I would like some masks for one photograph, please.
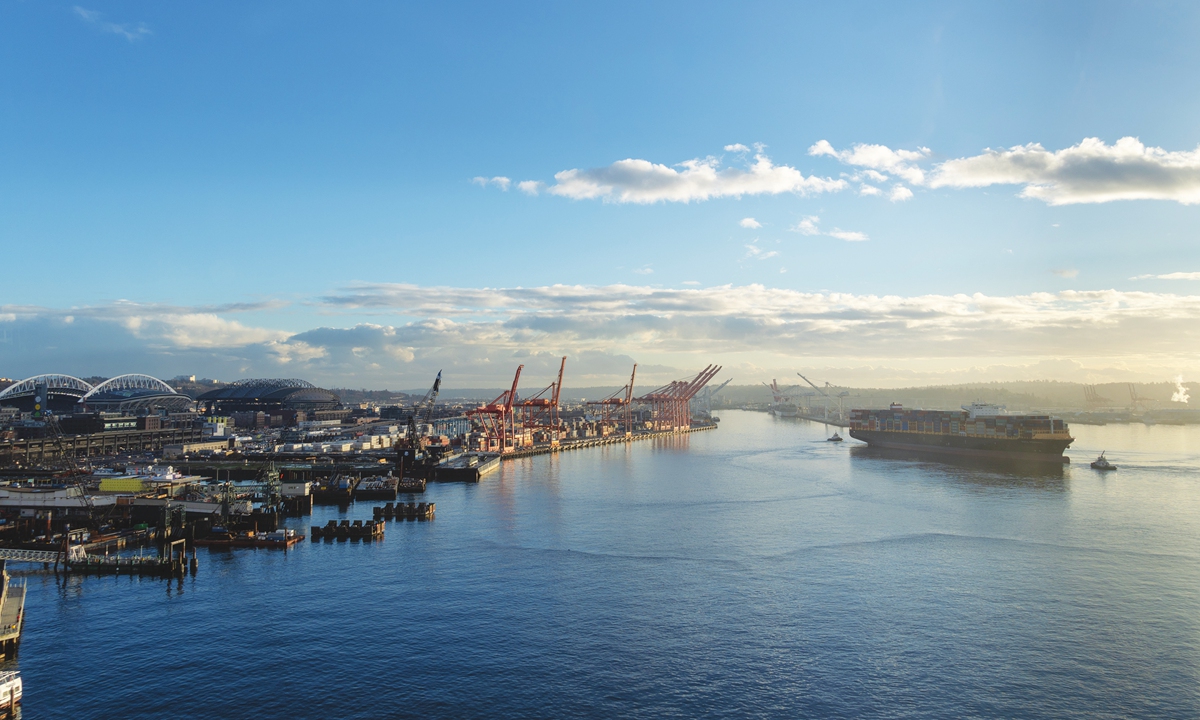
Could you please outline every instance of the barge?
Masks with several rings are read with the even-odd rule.
[[[484,453],[468,453],[447,460],[434,467],[433,479],[438,482],[479,482],[483,477],[499,468],[500,464],[500,455]]]
[[[263,533],[251,531],[234,534],[227,532],[216,532],[207,537],[194,540],[194,545],[220,549],[227,548],[247,548],[286,549],[302,541],[305,537],[290,529],[281,529]]]
[[[389,475],[363,479],[357,486],[354,492],[354,500],[396,500],[399,482],[397,477]]]
[[[1064,464],[1071,460],[1062,454],[1073,441],[1065,421],[1049,415],[1008,415],[1001,406],[975,402],[959,411],[923,410],[906,410],[898,403],[885,410],[855,409],[850,412],[850,436],[876,447],[948,455],[1007,460],[1031,461]]]
[[[311,489],[315,504],[349,505],[353,499],[355,491],[360,481],[357,477],[343,474],[339,474],[320,481]]]

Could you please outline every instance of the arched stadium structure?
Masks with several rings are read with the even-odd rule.
[[[80,403],[90,411],[110,411],[131,412],[155,410],[159,409],[176,412],[183,411],[191,407],[194,401],[189,396],[179,393],[166,383],[152,376],[141,374],[126,374],[106,380],[93,388],[81,398]]]
[[[32,412],[35,408],[35,391],[40,386],[45,386],[47,390],[46,409],[56,413],[71,413],[77,404],[85,395],[93,390],[93,386],[85,381],[70,375],[60,374],[41,374],[27,378],[5,388],[0,394],[0,406],[17,408],[24,412]]]
[[[246,379],[202,394],[196,400],[205,412],[221,413],[287,410],[298,410],[311,411],[336,409],[341,400],[333,393],[300,379]]]

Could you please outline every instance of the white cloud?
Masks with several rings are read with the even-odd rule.
[[[699,286],[701,283],[698,281],[684,281],[680,284],[684,285],[691,286]]]
[[[1132,280],[1155,279],[1174,280],[1200,280],[1200,272],[1173,272],[1164,274],[1147,274],[1135,276],[1130,278]]]
[[[751,217],[747,217],[739,221],[739,225],[744,228],[751,229],[758,229],[762,227],[761,223],[759,223],[756,219]]]
[[[85,9],[79,6],[74,6],[73,9],[78,17],[100,30],[100,31],[119,35],[132,42],[142,39],[147,36],[153,34],[149,27],[140,22],[135,25],[114,23],[103,20],[100,12]]]
[[[889,199],[893,202],[905,201],[913,197],[913,192],[905,186],[896,183],[889,194]]]
[[[499,187],[503,192],[509,189],[511,182],[510,178],[502,176],[497,176],[490,178],[481,176],[477,176],[471,179],[471,183],[486,187],[492,185]],[[524,190],[523,186],[521,189]]]
[[[818,226],[819,220],[819,216],[805,216],[795,225],[788,230],[809,236],[821,234]]]
[[[848,150],[836,151],[827,140],[820,140],[809,148],[809,154],[813,156],[831,156],[846,164],[891,173],[910,183],[920,185],[925,181],[924,172],[916,163],[927,158],[931,152],[928,148],[922,147],[915,151],[905,150],[893,150],[883,145],[863,144],[855,144]],[[888,179],[877,172],[872,178],[879,183]]]
[[[778,251],[767,251],[754,244],[745,245],[747,252],[745,257],[748,258],[760,260],[765,260],[779,255]]]
[[[529,195],[534,196],[538,195],[543,186],[543,182],[532,180],[518,182],[517,185],[518,189],[522,192]]]
[[[743,144],[737,143],[724,146],[724,151],[729,152],[746,153],[750,152],[751,148]]]
[[[645,275],[653,274],[653,269],[648,265],[640,268],[634,269],[632,272],[636,274]]]
[[[1157,147],[1148,147],[1133,137],[1123,137],[1110,146],[1097,138],[1087,138],[1074,146],[1052,153],[1036,143],[999,150],[988,149],[981,155],[948,161],[937,167],[929,184],[933,187],[984,187],[997,184],[1024,184],[1021,196],[1041,200],[1051,205],[1108,202],[1118,200],[1151,199],[1172,200],[1185,204],[1200,204],[1200,147],[1193,151],[1167,151]]]
[[[607,202],[630,203],[682,202],[701,201],[715,198],[751,195],[791,193],[802,195],[839,191],[849,186],[845,180],[803,175],[799,170],[785,165],[777,166],[760,150],[746,168],[722,167],[719,159],[712,157],[688,160],[672,167],[639,159],[625,159],[603,168],[566,170],[555,174],[556,184],[548,187],[549,193],[574,199],[602,199]]]
[[[1069,279],[1077,277],[1080,272],[1076,269],[1053,269],[1052,273],[1060,277]]]
[[[869,240],[869,237],[864,233],[856,231],[844,231],[836,227],[826,234],[831,237],[849,242],[859,242]]]
[[[878,188],[870,185],[862,184],[859,189],[859,194],[863,196],[876,196],[882,194],[882,191]]]
[[[805,216],[795,225],[788,229],[803,235],[812,236],[822,235],[850,242],[868,241],[869,237],[864,232],[846,231],[836,227],[832,231],[824,232],[819,227],[819,216]]]

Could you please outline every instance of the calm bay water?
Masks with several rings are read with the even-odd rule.
[[[426,495],[438,508],[432,523],[390,523],[383,543],[303,543],[292,551],[200,552],[200,574],[181,581],[62,577],[29,572],[28,624],[20,655],[27,718],[104,718],[648,717],[1022,717],[1031,718],[1200,717],[1200,427],[1073,426],[1075,464],[1060,471],[992,470],[874,454],[855,442],[826,443],[822,426],[746,412],[724,412],[721,429],[662,442],[588,450],[507,463],[478,486],[434,485]],[[325,507],[292,525],[303,530],[332,518],[370,518],[370,502],[343,512]],[[1103,448],[1121,470],[1104,476],[1086,466]]]

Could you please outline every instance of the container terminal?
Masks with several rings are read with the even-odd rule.
[[[510,459],[714,429],[709,393],[700,394],[722,368],[711,364],[694,376],[635,394],[636,364],[626,384],[600,399],[569,404],[561,400],[568,359],[563,357],[553,381],[531,392],[520,387],[524,366],[518,366],[508,388],[492,399],[471,403],[439,403],[441,372],[423,397],[406,396],[401,406],[348,405],[331,392],[299,379],[251,379],[213,386],[189,376],[176,379],[191,395],[148,375],[124,375],[96,382],[65,375],[39,375],[0,386],[0,560],[35,563],[67,573],[120,573],[167,577],[198,572],[197,547],[212,551],[248,548],[286,551],[305,537],[282,523],[287,518],[311,515],[314,505],[382,501],[381,519],[392,517],[432,517],[433,504],[418,500],[432,482],[480,482]],[[369,530],[315,530],[313,536],[383,538],[383,524]]]

